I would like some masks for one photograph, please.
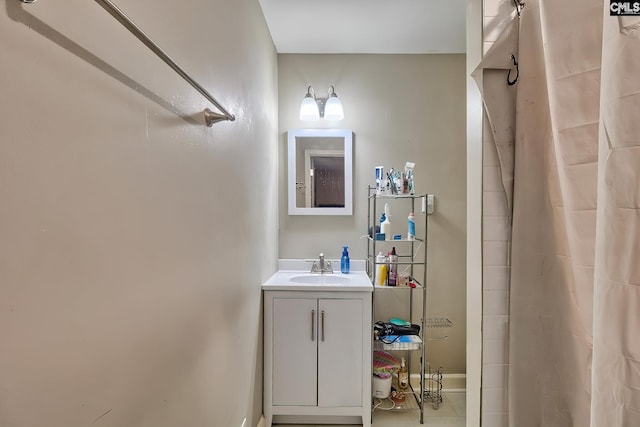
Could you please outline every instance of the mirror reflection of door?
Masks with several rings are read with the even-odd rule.
[[[325,150],[305,150],[305,187],[308,191],[305,192],[305,207],[345,207],[344,158],[344,150]]]
[[[344,192],[344,169],[343,165],[344,159],[340,157],[315,157],[313,160],[313,173],[312,188],[311,188],[313,207],[344,207],[345,203]]]
[[[287,139],[287,179],[288,209],[289,215],[352,215],[352,156],[353,132],[348,129],[289,129]]]

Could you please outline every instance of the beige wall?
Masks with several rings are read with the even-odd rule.
[[[354,215],[347,217],[313,217],[287,216],[286,192],[280,192],[280,257],[313,258],[323,251],[327,257],[338,258],[343,245],[349,245],[352,259],[365,259],[367,243],[361,237],[367,233],[367,185],[374,185],[374,167],[381,164],[386,167],[403,168],[406,161],[414,161],[416,165],[417,192],[436,194],[436,214],[430,218],[428,316],[449,317],[456,325],[450,330],[433,329],[428,332],[433,338],[447,333],[450,339],[429,345],[428,358],[433,365],[444,367],[447,373],[465,373],[466,259],[466,142],[465,119],[466,106],[465,55],[310,55],[288,54],[279,56],[279,128],[280,188],[285,188],[286,168],[286,130],[292,128],[340,127],[354,130]],[[301,122],[298,117],[299,106],[308,85],[313,85],[318,96],[325,96],[329,86],[333,84],[345,108],[345,119],[341,122]],[[407,209],[394,210],[392,206],[392,232],[406,233]]]
[[[256,0],[118,1],[118,5],[238,118],[234,123],[224,122],[210,129],[202,125],[201,111],[208,103],[94,2],[71,0],[24,5],[17,0],[0,0],[0,256],[0,425],[4,427],[145,426],[206,426],[239,427],[246,416],[249,426],[255,426],[261,413],[261,281],[275,270],[277,256],[277,142],[277,57]]]

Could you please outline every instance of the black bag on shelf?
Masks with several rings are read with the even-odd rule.
[[[408,326],[394,324],[380,321],[376,321],[374,325],[374,330],[379,337],[393,335],[399,336],[400,335],[419,335],[420,331],[420,325],[415,324],[407,325]]]

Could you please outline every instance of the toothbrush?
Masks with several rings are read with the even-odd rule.
[[[387,173],[387,177],[389,184],[390,182],[391,193],[393,194],[397,194],[397,190],[393,176],[394,169],[392,167]]]

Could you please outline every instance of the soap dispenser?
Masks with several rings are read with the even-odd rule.
[[[341,260],[341,272],[344,274],[348,274],[350,269],[350,261],[348,251],[348,246],[344,246],[342,255]]]

